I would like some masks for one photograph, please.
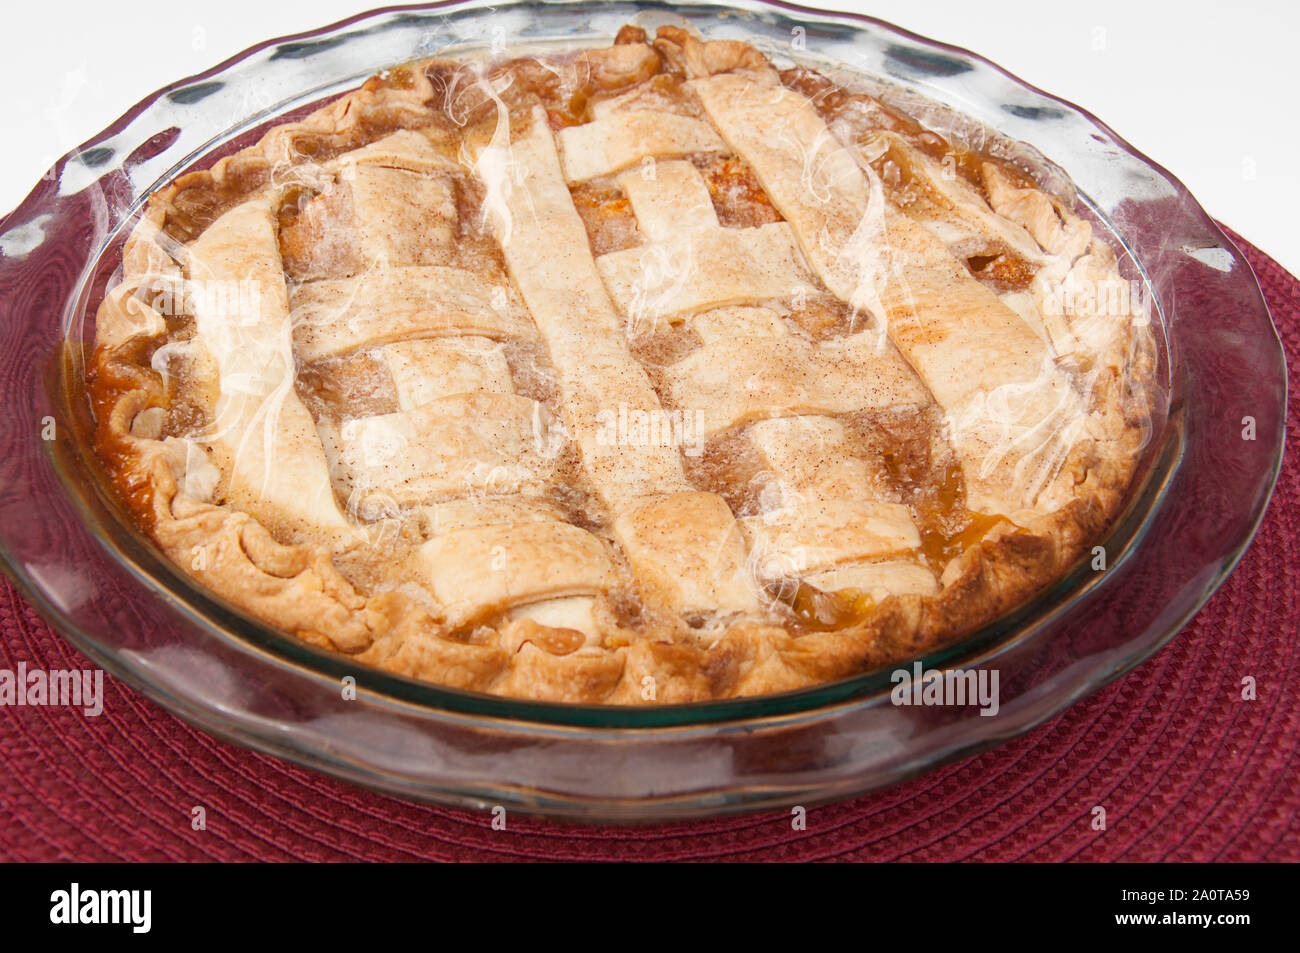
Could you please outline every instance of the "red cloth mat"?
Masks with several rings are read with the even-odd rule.
[[[0,858],[7,860],[238,860],[763,859],[1193,861],[1300,860],[1300,479],[1300,388],[1290,388],[1287,456],[1272,504],[1252,548],[1210,602],[1173,642],[1139,668],[1030,733],[990,751],[860,799],[809,810],[806,831],[793,831],[787,812],[645,827],[591,827],[510,816],[508,831],[493,831],[490,815],[413,804],[368,792],[286,763],[216,741],[106,675],[104,713],[92,718],[73,708],[0,708]],[[0,579],[0,668],[82,669],[90,665]],[[1290,368],[1300,367],[1300,282],[1259,250],[1239,241],[1257,274],[1284,340]],[[1241,701],[1240,684],[1246,674],[1258,680],[1257,701]],[[206,807],[207,830],[192,831],[190,811],[195,804]],[[1092,809],[1106,807],[1107,831],[1092,830]]]

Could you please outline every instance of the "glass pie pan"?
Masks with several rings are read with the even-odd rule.
[[[391,794],[476,809],[495,807],[553,816],[637,822],[811,804],[869,791],[1019,735],[1135,666],[1176,635],[1236,564],[1262,518],[1281,463],[1287,376],[1282,349],[1256,281],[1244,258],[1182,186],[1091,115],[1018,80],[974,54],[912,35],[873,19],[753,0],[722,4],[457,2],[374,11],[316,31],[264,43],[208,71],[159,90],[50,170],[23,204],[0,224],[0,388],[7,412],[0,426],[0,551],[6,571],[50,623],[93,661],[185,719],[215,735]],[[1077,208],[1105,230],[1149,298],[1160,358],[1163,405],[1123,513],[1105,541],[1107,569],[1095,572],[1088,561],[1011,614],[920,660],[923,667],[997,670],[1000,708],[990,717],[974,706],[912,707],[891,704],[889,669],[797,692],[687,705],[629,708],[528,702],[448,689],[369,668],[272,630],[193,582],[165,558],[114,501],[92,448],[82,372],[93,336],[93,316],[145,197],[159,184],[253,142],[269,126],[303,114],[384,67],[433,55],[559,42],[603,45],[626,23],[686,23],[708,38],[745,38],[775,58],[848,69],[926,124],[1007,148],[1051,189],[1075,189]]]

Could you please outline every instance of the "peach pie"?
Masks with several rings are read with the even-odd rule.
[[[782,69],[748,44],[627,26],[611,46],[541,55],[428,60],[383,71],[353,92],[152,193],[124,249],[121,276],[100,306],[88,374],[99,454],[124,510],[199,587],[275,628],[368,666],[474,692],[571,703],[664,704],[792,690],[898,663],[968,634],[1030,599],[1086,556],[1114,522],[1148,435],[1155,353],[1145,307],[1063,308],[1063,289],[1123,283],[1116,254],[1082,214],[1011,161],[929,130],[882,100],[798,65]]]

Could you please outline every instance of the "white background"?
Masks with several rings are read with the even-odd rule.
[[[867,13],[929,37],[974,50],[1032,84],[1089,109],[1146,154],[1181,178],[1209,211],[1274,256],[1293,273],[1300,273],[1300,180],[1295,167],[1300,148],[1297,101],[1300,90],[1300,4],[1279,0],[1246,2],[1107,0],[1063,4],[1048,0],[820,0],[823,7]],[[0,151],[0,214],[15,208],[54,160],[93,136],[142,98],[170,82],[201,71],[264,39],[309,30],[382,4],[382,0],[318,0],[295,6],[268,0],[141,0],[120,4],[96,0],[79,1],[6,3],[0,24],[0,89],[4,90],[4,144]]]

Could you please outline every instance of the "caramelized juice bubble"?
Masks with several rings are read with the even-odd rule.
[[[963,475],[959,464],[953,460],[941,470],[941,478],[916,496],[911,502],[921,540],[921,556],[932,571],[940,575],[949,562],[980,541],[996,524],[1009,520],[1001,514],[985,514],[969,510],[967,506]]]
[[[547,109],[548,117],[552,129],[557,129],[584,124],[591,121],[590,100],[588,92],[584,89],[578,89],[560,105]]]
[[[1002,522],[1009,521],[1005,516],[984,514],[967,510],[967,522],[965,528],[955,532],[932,531],[922,533],[921,553],[923,558],[936,574],[940,574],[950,561],[959,556],[967,549],[979,543],[992,528]]]
[[[868,593],[854,588],[826,591],[801,581],[795,585],[793,594],[785,601],[795,617],[794,628],[809,632],[838,630],[860,622],[868,616],[876,604]]]
[[[1028,287],[1036,273],[1036,269],[1032,264],[1017,256],[1000,254],[987,256],[977,256],[967,259],[967,266],[972,276],[1002,291],[1022,290]]]

